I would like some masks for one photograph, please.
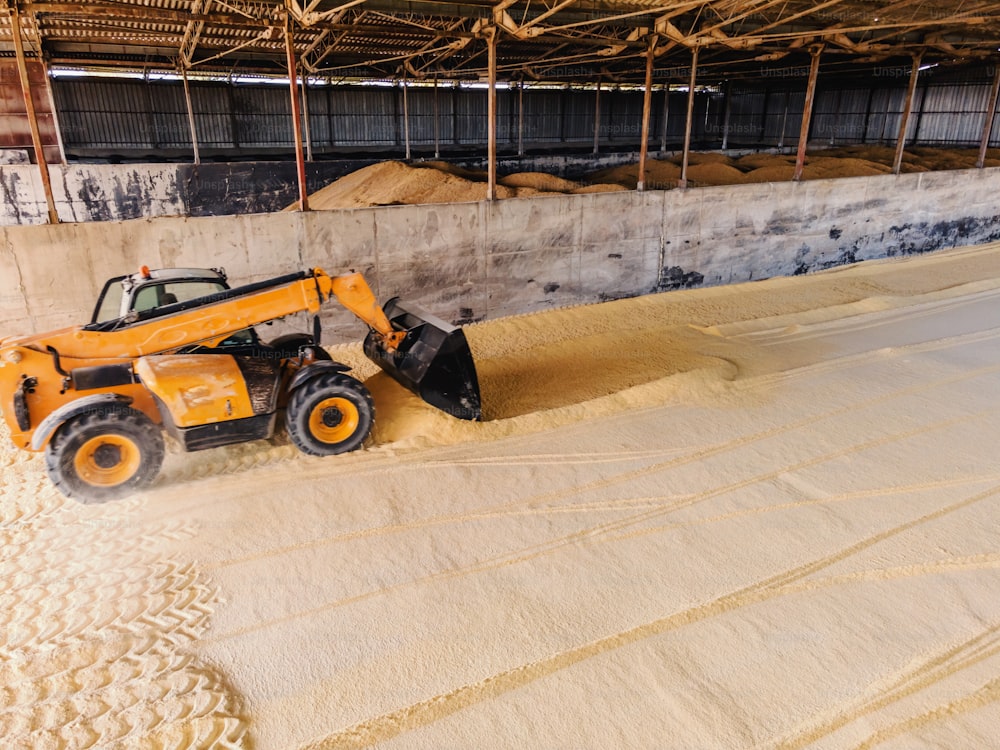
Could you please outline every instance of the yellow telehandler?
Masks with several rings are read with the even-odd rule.
[[[321,348],[318,310],[333,297],[370,327],[363,346],[366,354],[391,376],[431,404],[460,419],[481,419],[481,400],[474,362],[463,331],[415,306],[392,299],[381,308],[363,277],[356,272],[332,277],[318,268],[230,289],[223,269],[142,269],[137,273],[108,280],[100,294],[90,324],[0,342],[0,409],[18,448],[44,452],[49,478],[63,494],[87,503],[119,498],[149,484],[157,476],[164,457],[164,428],[188,452],[272,436],[280,410],[291,441],[304,453],[323,456],[354,450],[362,445],[373,425],[374,406],[367,388]],[[313,333],[286,334],[264,344],[254,326],[301,312],[314,314]]]

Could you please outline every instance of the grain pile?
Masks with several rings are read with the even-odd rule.
[[[350,173],[309,196],[310,207],[316,210],[410,204],[467,202],[486,200],[487,176],[485,172],[466,169],[440,161],[424,162],[410,165],[397,161],[387,161],[368,166]],[[625,189],[617,184],[582,184],[541,172],[524,172],[509,175],[498,180],[496,194],[498,198],[526,197],[542,193],[565,193],[615,191]],[[298,204],[293,204],[284,210],[296,210]]]
[[[755,153],[736,158],[717,153],[694,153],[689,154],[688,185],[695,187],[702,186],[789,181],[793,177],[796,158],[794,154]],[[802,178],[806,180],[891,174],[895,150],[885,146],[848,146],[814,152],[807,155]],[[950,149],[919,147],[904,152],[901,168],[902,173],[975,168],[978,149]],[[646,186],[656,189],[670,189],[676,186],[682,157],[678,155],[667,161],[651,160],[647,163]],[[631,164],[592,173],[588,179],[614,182],[634,190],[637,180],[637,164]],[[990,149],[984,164],[987,168],[1000,166],[1000,149]]]
[[[651,159],[647,161],[645,185],[646,189],[668,189],[675,187],[681,173],[680,167],[670,161]],[[638,177],[638,165],[633,163],[616,167],[603,169],[589,174],[586,180],[592,184],[600,184],[613,183],[629,189],[636,189]]]
[[[392,205],[481,201],[486,197],[487,173],[437,161],[408,164],[398,161],[387,161],[362,168],[341,178],[311,195],[310,207],[317,210]],[[790,181],[794,174],[795,154],[755,153],[736,158],[713,152],[692,152],[688,159],[687,180],[690,187]],[[633,163],[591,172],[578,182],[538,171],[513,173],[499,178],[496,190],[497,198],[527,197],[542,194],[576,194],[637,189],[638,165]],[[849,146],[815,152],[807,156],[802,178],[806,180],[890,174],[895,150],[884,146]],[[937,170],[974,168],[978,149],[918,148],[905,151],[901,171],[905,173]],[[644,186],[652,190],[666,190],[676,187],[681,176],[681,155],[666,159],[647,159]],[[985,167],[1000,167],[1000,148],[988,151]],[[285,210],[296,210],[296,203]]]
[[[460,202],[485,200],[487,183],[432,166],[416,167],[396,161],[387,161],[368,166],[347,175],[309,196],[310,207],[318,210],[403,204]],[[497,194],[501,199],[536,192],[528,188],[511,188],[497,186]]]
[[[542,172],[523,172],[509,175],[498,180],[498,184],[513,188],[529,188],[540,191],[569,193],[582,186],[581,184]]]
[[[687,171],[687,180],[697,185],[720,185],[739,184],[745,182],[745,174],[737,168],[721,162],[707,162],[699,164],[690,165]]]

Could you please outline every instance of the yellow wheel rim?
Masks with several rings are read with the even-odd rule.
[[[327,444],[334,444],[342,442],[351,437],[357,429],[360,421],[360,417],[357,407],[350,400],[340,397],[331,397],[318,402],[310,414],[309,421],[309,428],[312,435],[318,440]]]
[[[108,487],[119,485],[125,482],[135,475],[141,465],[141,451],[134,441],[124,436],[115,434],[95,436],[86,441],[77,451],[74,457],[74,467],[78,476],[85,482],[93,486]]]

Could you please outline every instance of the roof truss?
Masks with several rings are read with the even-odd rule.
[[[476,80],[486,74],[485,35],[494,28],[499,33],[498,69],[501,79],[641,82],[648,48],[652,47],[658,71],[687,66],[692,49],[699,49],[700,80],[760,77],[763,65],[823,46],[825,69],[848,73],[872,65],[922,56],[925,63],[968,63],[996,57],[1000,46],[1000,3],[983,0],[899,0],[895,2],[766,0],[108,0],[64,2],[21,1],[22,36],[31,52],[43,51],[53,66],[107,67],[131,70],[182,66],[193,71],[281,75],[285,70],[284,24],[291,23],[296,56],[308,74],[336,78],[428,77]],[[16,0],[0,0],[0,55],[14,49],[8,10]]]

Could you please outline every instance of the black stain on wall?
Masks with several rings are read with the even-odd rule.
[[[13,207],[15,218],[15,224],[21,224],[22,218],[20,207],[17,197],[17,187],[21,177],[15,172],[5,173],[3,169],[0,169],[0,186],[5,204]]]
[[[672,266],[661,269],[660,278],[656,287],[656,291],[667,291],[685,288],[690,288],[701,285],[704,280],[703,274],[695,271],[686,271],[678,266]]]
[[[83,204],[89,221],[111,221],[114,217],[106,197],[96,177],[86,177],[83,181],[77,196]]]
[[[932,223],[928,222],[910,223],[891,226],[888,231],[886,254],[888,257],[918,254],[951,247],[990,242],[1000,240],[1000,213],[989,217],[965,217]]]
[[[813,249],[806,245],[802,245],[797,252],[794,261],[793,275],[800,275],[858,262],[859,247],[856,243],[850,247],[840,247],[834,256],[813,258]]]
[[[154,197],[147,183],[145,183],[138,171],[133,170],[124,175],[124,183],[116,175],[112,195],[112,199],[115,210],[112,212],[122,219],[133,219],[151,215]]]
[[[236,162],[178,166],[176,183],[189,216],[207,216],[273,212],[284,208],[299,200],[297,169],[295,162]],[[312,194],[344,175],[375,162],[375,160],[336,160],[325,162],[315,162],[306,165],[307,193]]]
[[[474,308],[464,306],[459,308],[459,318],[453,321],[453,324],[460,326],[467,325],[475,322],[479,322],[482,318],[476,318]]]

